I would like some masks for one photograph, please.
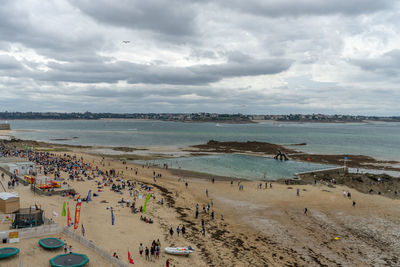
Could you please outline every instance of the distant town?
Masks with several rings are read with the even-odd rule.
[[[42,120],[46,119],[59,120],[87,120],[110,119],[137,119],[156,120],[169,121],[192,122],[207,122],[230,123],[254,123],[260,121],[304,122],[356,122],[373,121],[396,122],[400,122],[400,116],[382,117],[378,116],[348,115],[301,114],[275,115],[259,115],[231,114],[205,113],[126,113],[122,114],[118,113],[94,113],[90,112],[78,113],[40,112],[9,112],[0,112],[0,120]]]

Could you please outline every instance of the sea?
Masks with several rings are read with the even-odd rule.
[[[400,123],[392,122],[344,123],[287,123],[273,122],[246,124],[194,123],[136,120],[16,120],[9,122],[15,138],[73,145],[82,145],[112,147],[118,146],[131,147],[151,147],[188,146],[198,144],[203,144],[210,140],[227,141],[257,141],[273,143],[287,146],[294,149],[310,153],[321,154],[342,154],[365,155],[384,160],[400,160]],[[168,163],[171,167],[194,171],[198,171],[238,178],[254,179],[291,177],[298,172],[329,168],[335,166],[291,161],[282,162],[267,158],[244,155],[227,155],[223,154],[205,156],[174,158],[166,160],[154,161],[153,164]],[[302,146],[293,146],[301,143],[307,143]]]

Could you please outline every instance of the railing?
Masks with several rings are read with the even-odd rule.
[[[84,237],[73,232],[66,227],[65,226],[62,232],[67,236],[82,244],[107,260],[112,264],[115,266],[122,267],[128,267],[128,265],[124,263],[120,260],[112,256],[110,253],[99,247],[93,242],[89,240]]]
[[[36,227],[17,229],[12,229],[0,232],[4,235],[3,238],[8,236],[10,232],[19,232],[19,238],[23,239],[43,236],[52,235],[61,233],[63,229],[56,224],[57,223],[54,223],[50,224],[46,224]]]
[[[322,169],[318,170],[310,171],[296,173],[295,176],[306,175],[306,174],[319,173],[323,172],[324,173],[338,172],[347,172],[347,167],[336,167],[332,168]]]

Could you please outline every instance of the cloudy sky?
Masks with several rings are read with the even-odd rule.
[[[212,112],[273,114],[292,113],[305,113],[399,115],[400,46],[400,2],[395,0],[214,0],[46,0],[1,0],[0,11],[0,111],[62,111],[123,112]]]

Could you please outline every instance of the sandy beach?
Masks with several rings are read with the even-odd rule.
[[[208,179],[198,179],[187,177],[179,177],[163,169],[156,169],[130,164],[125,165],[121,161],[83,153],[81,148],[66,153],[83,158],[85,162],[105,170],[114,168],[117,172],[124,171],[122,178],[154,186],[155,199],[150,200],[146,215],[155,221],[151,225],[140,220],[141,213],[133,214],[128,207],[121,207],[118,200],[131,198],[128,191],[118,194],[105,187],[90,203],[82,203],[81,222],[85,227],[85,237],[112,254],[116,252],[124,263],[128,263],[127,253],[130,251],[136,266],[164,266],[167,258],[171,259],[171,266],[373,266],[395,266],[399,264],[400,247],[399,236],[400,230],[398,200],[391,199],[376,195],[367,195],[345,187],[321,183],[314,185],[285,185],[274,183],[266,189],[264,182],[261,189],[257,188],[258,181],[242,181],[243,191],[238,191],[238,181],[217,180],[213,183]],[[19,185],[15,190],[21,196],[21,207],[37,204],[42,206],[47,217],[51,217],[60,225],[66,225],[66,217],[51,215],[54,210],[60,215],[64,201],[68,202],[72,212],[75,202],[71,199],[59,196],[39,196],[32,193],[29,187]],[[24,266],[37,266],[47,261],[54,254],[41,250],[37,244],[38,239],[22,239],[17,246],[21,248],[20,259]],[[150,247],[152,241],[159,239],[161,243],[161,258],[150,262],[139,255],[138,249],[140,244]],[[105,259],[72,240],[65,240],[72,243],[75,251],[87,254],[91,261],[88,266],[107,266]],[[189,258],[164,254],[164,248],[168,246],[188,246],[189,244],[196,250]],[[90,189],[97,193],[97,182],[88,180],[67,182],[84,197]],[[186,225],[186,235],[177,237],[176,230],[177,225]],[[111,225],[110,206],[115,209],[115,225]],[[14,258],[4,262],[9,266],[15,266],[19,258]],[[203,213],[202,206],[208,204],[212,206],[208,213]],[[352,192],[352,199],[343,196],[343,190]],[[197,203],[200,207],[199,216],[195,220],[195,207]],[[201,232],[201,219],[205,222],[205,236]],[[153,171],[163,175],[154,182]],[[136,202],[137,207],[143,205],[144,197]],[[175,230],[173,236],[168,235],[171,227]],[[133,172],[130,168],[138,168],[138,175]],[[33,254],[38,261],[30,261]],[[214,219],[210,216],[212,210],[215,214]],[[65,152],[56,152],[60,157]],[[164,206],[159,202],[164,199]],[[354,199],[356,206],[351,205]],[[144,195],[144,191],[138,190]],[[303,211],[307,208],[307,214]]]

